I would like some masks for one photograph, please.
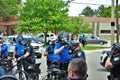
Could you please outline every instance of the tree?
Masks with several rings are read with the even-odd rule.
[[[4,18],[12,15],[15,16],[17,15],[18,11],[17,3],[16,0],[0,0],[0,17],[4,17]]]
[[[27,33],[31,32],[34,33],[43,32],[45,35],[46,37],[47,32],[53,30],[53,29],[57,30],[61,30],[62,31],[65,27],[65,23],[68,17],[68,10],[69,4],[71,0],[69,0],[66,2],[65,2],[61,0],[27,0],[23,5],[22,7],[21,5],[20,16],[20,23],[16,30],[21,33],[23,32],[27,32]],[[46,39],[45,40],[46,42]]]
[[[43,0],[45,1],[41,0],[28,0],[25,4],[24,2],[24,6],[22,6],[22,8],[20,12],[20,26],[24,26],[24,29],[20,28],[18,29],[23,29],[20,31],[27,32],[38,32],[38,31],[40,32],[49,31],[53,29],[57,29],[56,28],[58,29],[59,27],[64,25],[64,22],[68,16],[67,11],[68,13],[68,3],[70,3],[70,1],[66,2],[66,3],[61,0]]]
[[[107,8],[103,6],[105,5],[100,5],[99,8],[94,11],[96,16],[99,17],[103,17],[102,14],[103,14],[105,9]]]
[[[68,27],[70,27],[69,32],[71,32],[75,34],[86,33],[91,33],[92,31],[92,27],[90,27],[89,23],[82,21],[84,20],[80,17],[72,17],[70,18],[68,24],[69,22]]]
[[[92,8],[88,6],[84,9],[83,10],[81,14],[82,15],[84,15],[88,17],[93,17],[94,15],[94,10],[90,9]]]
[[[111,7],[110,6],[106,8],[105,8],[104,12],[100,15],[103,17],[111,17]]]

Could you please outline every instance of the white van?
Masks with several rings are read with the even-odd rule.
[[[41,33],[37,35],[36,40],[42,42],[42,43],[45,42],[45,37],[44,33]],[[47,33],[47,42],[51,41],[49,40],[57,39],[57,36],[53,33]]]

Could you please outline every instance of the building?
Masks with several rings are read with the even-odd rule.
[[[10,17],[4,18],[0,18],[0,33],[4,33],[4,35],[10,35],[15,34],[15,31],[14,30],[16,26],[18,23],[17,19],[15,17],[11,16]]]
[[[92,28],[93,28],[93,32],[92,35],[96,36],[107,39],[111,39],[111,18],[95,17],[82,17],[84,21],[89,22]],[[114,26],[114,31],[113,29],[114,35],[115,38],[116,36],[116,26]],[[116,20],[115,18],[114,20]],[[113,36],[112,35],[112,37],[113,37]]]

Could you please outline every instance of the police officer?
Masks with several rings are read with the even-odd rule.
[[[0,77],[7,74],[6,73],[6,72],[3,67],[0,66]]]
[[[63,70],[67,71],[68,64],[71,59],[72,59],[70,54],[69,53],[69,45],[67,41],[68,41],[68,35],[67,34],[63,32],[63,33],[58,34],[58,40],[60,40],[56,43],[54,51],[55,54],[59,54],[60,58],[60,66],[61,70]]]
[[[26,48],[24,48],[24,55],[23,55],[17,59],[19,60],[23,58],[24,59],[30,64],[35,64],[36,60],[35,62],[35,56],[34,52],[33,47],[31,44],[31,42],[28,38],[25,43]]]
[[[4,45],[2,38],[0,38],[0,56],[3,58],[7,58],[8,56],[8,47],[5,43]]]
[[[86,37],[84,34],[81,34],[79,37],[79,41],[81,42],[83,47],[85,47],[85,44],[87,44]]]
[[[79,58],[85,61],[86,61],[86,59],[85,54],[83,50],[81,50],[80,45],[78,42],[73,42],[72,45],[72,54],[71,52],[72,58]]]
[[[68,66],[68,79],[66,80],[87,80],[87,66],[86,62],[82,60],[79,58],[75,58],[71,60]]]
[[[16,59],[24,55],[24,50],[25,46],[22,44],[23,36],[21,35],[20,37],[18,34],[17,40],[15,41],[17,41],[15,46],[15,50],[13,54],[13,58]]]
[[[54,48],[56,43],[56,39],[54,39],[50,41],[48,47],[47,45],[46,49],[44,53],[44,56],[47,56],[47,63],[48,69],[52,61],[59,61],[60,58],[58,54],[56,54],[58,55],[54,54]]]
[[[22,64],[25,71],[29,74],[28,66],[32,65],[33,64],[34,65],[36,63],[34,51],[32,45],[31,47],[31,42],[28,38],[25,43],[26,48],[24,50],[24,55],[18,58],[17,60],[23,60]]]
[[[56,43],[56,39],[52,39],[49,43],[49,44],[46,48],[45,53],[44,51],[44,56],[47,56],[47,69],[50,70],[52,68],[49,66],[55,65],[59,67],[59,64],[57,65],[53,63],[55,62],[59,63],[60,58],[58,54],[56,54],[58,55],[54,54],[54,48]],[[49,80],[51,72],[50,74],[48,71],[47,78]]]
[[[116,42],[118,43],[114,43],[112,48],[110,52],[109,51],[109,55],[106,61],[105,66],[106,68],[110,70],[110,75],[108,77],[109,80],[120,80],[120,42]]]
[[[22,35],[18,35],[17,37],[17,41],[15,47],[15,49],[13,53],[13,57],[15,60],[24,55],[24,50],[25,46],[22,44],[23,36]],[[17,66],[19,70],[21,63],[20,61],[17,62],[18,66]]]

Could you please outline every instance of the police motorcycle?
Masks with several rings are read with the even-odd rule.
[[[60,65],[59,67],[60,62],[58,61],[52,61],[47,72],[48,73],[47,76],[49,75],[49,77],[45,80],[66,80],[66,73],[67,75],[66,71],[62,70],[60,70]]]
[[[51,63],[48,68],[48,73],[47,71],[48,75],[47,73],[47,79],[45,80],[66,80],[67,76],[67,70],[66,70],[62,68],[66,68],[64,63],[64,66],[61,66],[61,61],[57,60],[55,60],[57,61],[53,60],[49,63]],[[64,32],[59,34],[58,35],[58,40],[56,44],[57,46],[60,45],[58,46],[63,46],[64,44],[64,47],[68,49],[70,45],[69,44],[67,40],[68,40],[68,34]],[[55,45],[55,47],[56,47],[56,46]],[[68,50],[67,49],[67,51],[68,51]],[[59,54],[59,53],[58,52],[58,54]]]
[[[24,68],[27,73],[29,74],[28,77],[29,77],[28,80],[40,80],[41,78],[41,71],[40,67],[41,63],[36,63],[34,60],[35,57],[33,56],[35,55],[31,56],[25,59],[26,63]],[[24,51],[26,53],[27,48],[25,48]],[[29,62],[29,63],[28,64],[28,62]],[[34,64],[34,62],[35,62],[35,63]]]

